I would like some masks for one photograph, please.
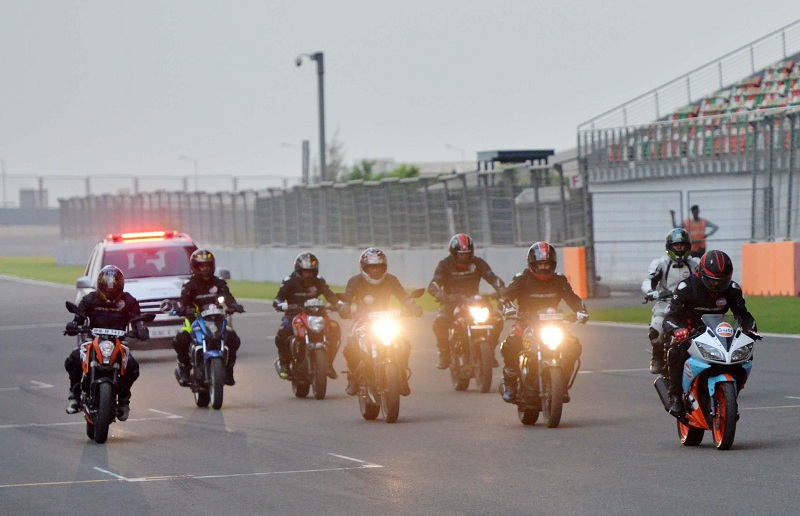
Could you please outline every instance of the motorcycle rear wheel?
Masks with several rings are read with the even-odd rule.
[[[542,404],[543,420],[545,421],[548,428],[554,428],[558,426],[561,418],[563,405],[564,385],[563,371],[558,367],[546,367],[541,371],[542,379],[542,391],[543,389]]]
[[[474,348],[479,352],[474,354],[474,359],[473,359],[476,383],[478,388],[481,393],[486,393],[490,391],[492,382],[493,349],[489,342],[485,341],[479,341]]]
[[[314,363],[312,368],[313,370],[313,382],[312,387],[315,399],[320,400],[325,398],[327,386],[328,354],[326,348],[320,348],[313,351]]]
[[[222,358],[210,358],[209,369],[210,373],[209,384],[210,390],[209,394],[212,408],[216,409],[220,409],[223,404],[225,369]]]
[[[684,446],[697,446],[701,443],[704,436],[704,429],[689,426],[684,424],[679,419],[677,422],[677,428],[680,441]]]
[[[96,394],[98,402],[98,409],[94,419],[94,441],[99,444],[105,443],[107,439],[110,424],[113,419],[112,410],[116,409],[112,394],[112,386],[108,383],[103,382],[98,385]]]
[[[738,411],[738,407],[736,393],[736,389],[733,382],[724,382],[718,384],[712,400],[715,408],[712,424],[712,433],[716,447],[720,450],[727,450],[731,448],[734,440],[736,428],[736,418]]]
[[[384,385],[385,389],[381,396],[381,408],[387,423],[394,423],[397,419],[399,415],[400,403],[400,371],[396,364],[392,363],[387,363],[384,369]]]

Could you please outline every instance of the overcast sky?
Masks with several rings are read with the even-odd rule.
[[[756,3],[751,0],[596,1],[558,0],[405,0],[396,2],[340,0],[255,1],[155,0],[0,0],[0,157],[5,160],[7,174],[192,174],[192,163],[178,159],[181,154],[197,159],[200,174],[267,174],[300,176],[300,141],[308,139],[315,154],[318,147],[317,81],[315,63],[307,61],[298,69],[294,62],[297,54],[324,51],[327,140],[338,134],[348,164],[363,159],[390,158],[398,162],[460,161],[462,148],[469,160],[480,150],[575,147],[576,125],[800,18],[800,2],[793,0]]]

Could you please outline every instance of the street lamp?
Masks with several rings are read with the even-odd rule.
[[[445,144],[444,146],[449,149],[459,151],[461,154],[461,159],[462,161],[466,161],[466,151],[463,149],[449,144]]]
[[[195,180],[195,191],[199,191],[199,184],[198,163],[198,159],[194,158],[184,155],[179,155],[179,159],[186,161],[189,161],[193,163]]]
[[[296,66],[301,67],[304,57],[317,62],[318,90],[319,126],[320,152],[320,181],[326,181],[326,162],[325,139],[324,106],[324,88],[323,77],[324,73],[323,52],[317,52],[313,54],[300,54],[296,57],[295,62]]]

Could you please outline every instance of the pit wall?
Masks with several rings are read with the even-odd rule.
[[[796,296],[800,295],[800,242],[786,241],[776,242],[748,243],[742,245],[742,287],[744,295],[769,296]]]

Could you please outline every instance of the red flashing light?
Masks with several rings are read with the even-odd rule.
[[[110,234],[106,235],[106,239],[115,242],[120,242],[124,243],[129,242],[157,241],[175,237],[179,235],[178,231],[174,230],[170,231],[159,231],[137,232],[123,233],[118,235]]]

